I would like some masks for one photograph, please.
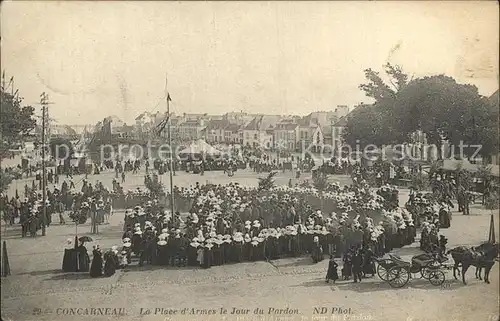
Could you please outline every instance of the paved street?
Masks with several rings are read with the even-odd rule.
[[[123,320],[251,320],[458,320],[493,320],[498,311],[498,263],[492,270],[489,285],[475,279],[473,269],[467,273],[468,286],[464,286],[447,271],[447,280],[442,287],[434,287],[427,281],[414,279],[404,289],[393,289],[376,277],[363,280],[360,284],[341,282],[335,285],[324,283],[327,261],[313,265],[309,257],[214,267],[208,270],[192,268],[180,269],[157,267],[132,267],[109,278],[92,279],[86,274],[61,274],[61,262],[66,239],[74,237],[75,227],[69,224],[65,226],[54,225],[47,228],[47,237],[19,238],[20,232],[17,228],[2,230],[2,239],[7,241],[12,276],[2,279],[2,320],[115,320],[117,316],[77,315],[86,312],[85,308],[99,308],[122,309],[126,316],[117,317]],[[450,229],[441,232],[449,238],[449,246],[478,244],[488,238],[489,212],[473,207],[473,215],[463,216],[455,212]],[[176,176],[176,184],[186,186],[198,180],[202,183],[209,181],[224,184],[231,180],[250,185],[257,185],[257,174],[241,170],[232,178],[213,172],[206,172],[204,176],[180,173]],[[120,244],[123,211],[114,213],[109,225],[101,226],[101,233],[95,239],[103,249]],[[408,259],[419,252],[416,244],[397,251],[403,258]],[[141,185],[143,174],[127,178],[126,189]],[[111,172],[98,177],[90,176],[89,181],[102,180],[108,186],[113,176]],[[287,184],[292,173],[279,174],[277,184]],[[78,226],[80,235],[90,231],[90,225]],[[327,309],[327,314],[313,314],[314,307]],[[231,314],[234,307],[242,313],[249,308],[248,314]],[[97,310],[92,314],[109,313],[114,311]],[[407,192],[402,191],[402,202],[406,201]],[[256,309],[262,309],[263,314],[254,314]],[[168,176],[164,174],[163,181],[168,183]],[[220,308],[226,309],[228,314],[223,314]],[[340,310],[349,314],[335,314]],[[347,181],[346,176],[337,179]]]

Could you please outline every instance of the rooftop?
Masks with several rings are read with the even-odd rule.
[[[254,130],[263,131],[274,128],[279,121],[281,120],[282,116],[278,115],[259,115],[254,118],[244,129],[247,130]]]

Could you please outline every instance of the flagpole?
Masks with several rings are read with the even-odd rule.
[[[169,156],[170,164],[169,168],[170,184],[170,198],[172,218],[173,220],[175,217],[174,205],[173,182],[173,169],[174,165],[172,156],[173,152],[171,134],[171,128],[170,105],[170,101],[171,99],[167,89],[167,75],[166,78],[166,82],[165,86],[167,105],[167,120],[168,132],[168,136],[170,151]]]

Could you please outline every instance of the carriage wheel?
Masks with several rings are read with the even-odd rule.
[[[421,274],[421,278],[425,279],[429,279],[429,278],[433,271],[430,269],[426,267],[425,267],[423,268],[422,268],[420,272]]]
[[[431,284],[435,286],[439,286],[443,284],[445,280],[445,274],[441,271],[437,270],[439,271],[434,271],[430,272],[430,274],[428,278]]]
[[[392,288],[400,288],[404,286],[409,282],[410,276],[410,272],[406,269],[399,266],[393,266],[388,272],[389,277],[388,282]]]
[[[377,274],[381,280],[386,281],[388,281],[388,271],[384,264],[378,264],[377,267]]]

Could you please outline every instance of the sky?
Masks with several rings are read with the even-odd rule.
[[[131,125],[141,112],[167,111],[164,97],[166,78],[173,112],[221,114],[232,110],[254,113],[305,115],[313,111],[332,111],[338,105],[354,105],[370,101],[358,87],[364,80],[363,69],[370,68],[381,71],[386,61],[400,66],[413,77],[444,74],[454,77],[458,82],[475,84],[482,95],[488,96],[498,89],[499,10],[496,2],[313,2],[53,2],[1,2],[1,66],[7,81],[14,75],[14,88],[18,89],[26,104],[37,104],[41,92],[49,93],[51,117],[64,124],[92,124],[114,114]]]

